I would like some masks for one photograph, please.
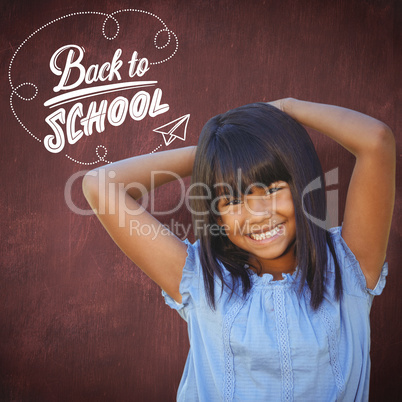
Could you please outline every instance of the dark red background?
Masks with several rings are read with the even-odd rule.
[[[10,110],[9,101],[11,90],[7,76],[10,60],[19,45],[35,30],[53,19],[77,11],[111,12],[128,7],[146,10],[157,14],[179,38],[179,51],[169,62],[151,68],[144,78],[158,81],[170,111],[156,118],[134,123],[130,118],[121,126],[87,138],[65,150],[81,161],[95,160],[94,148],[98,143],[107,146],[109,160],[115,160],[151,151],[161,143],[161,138],[151,130],[187,113],[191,114],[186,143],[176,140],[168,148],[196,144],[199,132],[209,117],[242,104],[287,96],[350,107],[387,122],[399,140],[400,114],[401,22],[400,2],[388,0],[256,1],[164,1],[160,0],[136,1],[3,1],[1,5],[1,157],[2,189],[1,199],[0,368],[0,399],[8,401],[174,401],[188,348],[185,322],[165,305],[158,288],[123,255],[94,217],[76,215],[68,208],[64,199],[64,188],[69,177],[86,167],[72,162],[60,154],[51,154],[20,126]],[[14,101],[21,118],[32,131],[43,138],[46,111],[39,101],[49,98],[55,82],[48,68],[49,60],[58,43],[85,45],[88,63],[106,62],[120,44],[124,56],[139,49],[144,57],[156,54],[151,45],[155,28],[144,16],[133,15],[130,31],[111,44],[101,37],[97,19],[79,18],[50,27],[33,38],[15,60],[12,75],[14,86],[27,81],[37,82],[42,91],[33,102]],[[388,259],[390,271],[385,292],[374,301],[371,315],[372,329],[372,352],[371,401],[401,400],[401,290],[399,209],[397,205],[389,246]],[[341,218],[349,176],[353,167],[353,157],[337,145],[312,132],[325,172],[338,167],[340,184],[331,188],[339,191]],[[165,211],[174,205],[177,190],[173,185],[157,192],[157,208]],[[160,218],[167,225],[172,219],[188,224],[191,218],[184,207],[179,212]],[[73,187],[73,202],[86,209],[78,180]],[[373,183],[380,192],[382,183]]]

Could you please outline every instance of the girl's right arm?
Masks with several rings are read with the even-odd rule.
[[[356,159],[348,190],[342,228],[342,237],[359,262],[362,271],[366,279],[367,288],[373,289],[377,284],[385,258],[390,230],[395,196],[395,140],[392,132],[387,125],[371,117],[355,111],[336,106],[303,101],[289,98],[272,103],[278,107],[302,124],[318,131],[337,142],[354,155]]]
[[[187,246],[148,212],[137,200],[153,189],[165,183],[175,180],[177,176],[184,177],[191,175],[194,161],[196,146],[134,157],[107,165],[88,172],[85,176],[83,182],[83,192],[88,202],[111,237],[125,254],[155,282],[175,300],[181,302],[179,287],[182,276],[182,271],[187,255]]]

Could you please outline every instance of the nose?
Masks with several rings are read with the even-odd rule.
[[[249,214],[251,215],[250,220],[254,219],[258,220],[262,217],[264,218],[272,216],[272,210],[273,206],[272,200],[266,197],[262,196],[249,196],[246,201],[245,206]]]

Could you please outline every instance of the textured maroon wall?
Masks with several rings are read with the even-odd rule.
[[[163,303],[159,289],[122,254],[95,218],[76,214],[69,209],[64,198],[65,185],[70,176],[86,167],[65,158],[65,152],[81,161],[95,161],[95,145],[104,144],[110,161],[154,150],[161,142],[161,136],[152,132],[154,128],[185,114],[191,114],[186,143],[176,140],[169,148],[195,144],[202,125],[210,116],[242,104],[286,96],[347,106],[377,117],[391,126],[398,137],[402,119],[395,106],[400,99],[401,25],[400,7],[393,0],[251,1],[220,1],[104,0],[89,2],[60,0],[44,1],[2,0],[1,5],[1,160],[2,186],[1,201],[0,340],[0,399],[8,401],[147,401],[174,400],[188,348],[185,323]],[[9,64],[15,51],[30,34],[48,22],[73,12],[88,11],[113,12],[127,7],[146,10],[159,16],[179,38],[178,52],[170,61],[152,67],[143,79],[157,80],[163,91],[163,101],[171,105],[168,113],[138,122],[128,119],[121,125],[83,139],[60,154],[51,154],[18,123],[10,108]],[[122,47],[124,63],[135,49],[142,56],[157,59],[159,53],[150,45],[159,26],[149,15],[127,14],[118,16],[122,31],[114,42],[101,36],[102,18],[82,15],[55,23],[39,32],[26,43],[13,61],[12,78],[14,87],[29,80],[41,87],[37,98],[27,103],[13,96],[13,104],[21,120],[33,134],[42,140],[49,130],[44,121],[48,111],[43,105],[57,81],[49,70],[50,57],[60,44],[74,43],[85,47],[88,64],[107,62],[117,47]],[[388,257],[390,268],[389,280],[383,295],[375,300],[372,311],[372,366],[371,401],[401,400],[401,313],[400,228],[397,223],[401,211],[397,208],[391,235]],[[312,132],[325,171],[339,167],[339,199],[343,203],[354,159],[338,146]],[[159,210],[171,208],[176,188],[172,186],[157,192]],[[182,207],[179,212],[160,218],[168,225],[172,219],[189,224],[189,213]],[[74,202],[82,208],[87,207],[77,180],[72,189]],[[32,96],[32,88],[24,87],[25,96]],[[105,29],[114,29],[110,20]],[[170,47],[160,51],[169,55]]]

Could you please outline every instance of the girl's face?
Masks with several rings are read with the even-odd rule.
[[[252,185],[245,194],[238,198],[228,195],[220,199],[218,205],[218,211],[220,215],[218,222],[224,229],[230,241],[240,248],[250,253],[251,264],[256,259],[261,263],[264,273],[271,273],[275,279],[282,279],[281,273],[292,272],[296,266],[296,260],[294,252],[296,233],[295,213],[293,201],[288,183],[281,180],[266,187]]]

